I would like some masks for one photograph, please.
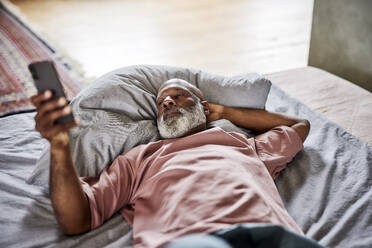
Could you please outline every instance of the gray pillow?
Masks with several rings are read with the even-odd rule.
[[[264,109],[268,94],[271,86],[271,82],[257,74],[253,73],[232,77],[226,77],[211,74],[198,70],[176,67],[152,65],[139,65],[119,69],[105,74],[79,93],[71,102],[74,114],[81,120],[81,125],[70,130],[70,147],[74,164],[80,176],[96,176],[119,155],[138,145],[143,144],[160,139],[156,124],[156,115],[157,109],[155,101],[158,89],[162,83],[171,78],[181,78],[200,88],[208,102],[220,104],[227,106]],[[50,155],[49,145],[46,145],[41,157],[26,183],[48,187],[49,177]],[[246,135],[253,136],[248,130],[237,127],[227,120],[221,120],[210,123],[208,127],[219,126],[227,131],[235,131]]]

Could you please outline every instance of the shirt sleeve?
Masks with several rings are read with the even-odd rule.
[[[115,213],[127,204],[128,204],[134,187],[134,172],[130,162],[125,156],[119,156],[113,163],[113,164],[104,169],[98,177],[81,177],[80,180],[84,191],[89,201],[91,216],[91,230],[101,225],[104,221],[108,219]]]
[[[255,137],[255,142],[256,148],[259,158],[263,161],[265,165],[274,180],[278,177],[280,171],[284,169],[288,163],[292,160],[297,153],[303,149],[303,143],[297,132],[292,128],[284,125],[276,127],[265,133],[259,135]]]

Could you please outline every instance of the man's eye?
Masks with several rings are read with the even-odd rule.
[[[184,96],[184,94],[178,94],[173,97],[176,99],[181,96]]]

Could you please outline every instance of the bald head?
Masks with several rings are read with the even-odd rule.
[[[181,88],[183,88],[191,92],[201,100],[204,101],[204,96],[202,92],[196,87],[190,83],[185,80],[177,78],[173,78],[168,80],[161,85],[158,91],[158,93],[157,97],[159,97],[162,93],[164,91],[170,88],[176,87]]]

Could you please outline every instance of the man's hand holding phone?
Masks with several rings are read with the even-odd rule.
[[[43,61],[30,64],[29,69],[39,93],[31,98],[32,103],[37,107],[37,113],[35,117],[36,124],[35,128],[45,138],[51,143],[50,152],[50,181],[49,186],[52,205],[58,222],[66,234],[76,234],[88,231],[91,227],[91,216],[89,204],[81,185],[79,178],[74,166],[69,145],[69,141],[68,130],[77,125],[78,121],[74,118],[71,108],[68,104],[57,72],[52,61]]]
[[[68,130],[79,123],[74,118],[70,106],[67,106],[67,101],[65,97],[65,94],[56,69],[52,60],[51,62],[47,60],[31,63],[28,67],[34,81],[34,83],[39,93],[30,99],[37,109],[37,115],[35,116],[36,126],[36,130],[40,132],[42,136],[48,140],[55,147],[67,146],[69,142],[68,135]]]
[[[71,114],[71,106],[67,105],[67,100],[63,97],[52,99],[52,93],[49,89],[43,92],[32,97],[31,100],[37,109],[37,113],[35,117],[36,124],[35,127],[37,131],[53,145],[64,145],[68,144],[68,130],[78,125],[80,123],[76,119],[72,122],[66,123],[56,123],[55,121],[61,117]]]

